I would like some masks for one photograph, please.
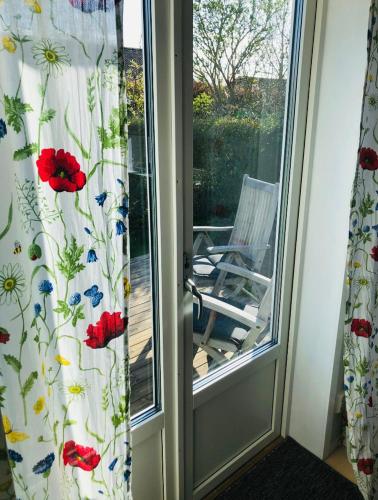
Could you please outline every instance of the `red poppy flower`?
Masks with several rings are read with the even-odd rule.
[[[368,459],[362,458],[364,459],[359,459],[357,463],[357,467],[359,471],[365,473],[363,474],[369,475],[373,474],[374,462],[375,462],[374,459]]]
[[[373,259],[373,260],[378,261],[378,246],[373,246],[375,247],[372,247],[370,255]]]
[[[77,444],[72,440],[66,442],[64,446],[63,453],[63,457],[64,465],[70,464],[73,467],[78,467],[85,471],[91,471],[96,468],[101,459],[100,455],[93,448],[82,446]]]
[[[88,338],[83,341],[90,347],[94,349],[106,347],[111,340],[121,336],[124,332],[127,325],[127,318],[121,318],[121,312],[116,312],[112,314],[108,312],[104,312],[101,316],[99,321],[97,321],[96,325],[90,324],[87,329]]]
[[[367,338],[371,336],[372,332],[372,327],[370,322],[366,320],[362,319],[353,319],[351,325],[351,331],[355,333],[356,335],[357,336]]]
[[[5,330],[1,328],[0,329],[0,343],[5,344],[10,340],[10,334]]]
[[[51,147],[47,149],[43,149],[36,163],[37,163],[38,172],[40,177],[43,182],[49,182],[51,188],[58,192],[66,191],[67,192],[75,192],[82,189],[86,183],[86,174],[80,170],[80,166],[75,157],[62,149],[57,151]]]
[[[100,10],[105,11],[109,10],[114,7],[114,4],[118,4],[121,0],[69,0],[70,4],[74,7],[81,10],[86,13],[91,13]]]
[[[374,170],[378,169],[378,156],[376,152],[372,149],[370,148],[361,148],[359,154],[359,162],[362,169],[373,170]]]

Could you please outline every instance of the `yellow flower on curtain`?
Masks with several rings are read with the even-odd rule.
[[[3,36],[2,39],[2,44],[4,49],[10,53],[12,53],[16,52],[17,47],[15,42],[13,38],[9,36]]]
[[[131,292],[131,285],[127,277],[124,277],[123,279],[124,293],[124,297],[126,300],[129,296]]]
[[[24,0],[25,3],[30,9],[33,13],[40,14],[42,11],[41,7],[38,1],[36,0]]]
[[[34,411],[37,415],[41,413],[43,410],[45,406],[45,399],[42,395],[40,398],[38,398],[36,402],[33,406]]]
[[[55,360],[61,365],[65,366],[69,366],[71,363],[71,362],[59,354],[55,356]]]
[[[4,415],[2,419],[3,421],[4,433],[5,431],[6,438],[10,443],[14,443],[18,442],[23,441],[29,438],[30,437],[26,433],[15,431],[13,429],[10,421],[8,417]]]

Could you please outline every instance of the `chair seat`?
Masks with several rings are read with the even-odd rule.
[[[198,277],[198,278],[210,280],[215,282],[219,274],[219,270],[216,269],[217,263],[221,261],[223,255],[208,256],[202,255],[193,257],[193,274],[194,278]],[[220,257],[217,261],[214,257]]]
[[[248,335],[249,331],[248,327],[218,312],[208,344],[211,345],[212,341],[217,341],[229,346],[231,351],[237,351],[241,350],[244,342]],[[210,314],[210,309],[205,308],[202,316],[200,320],[197,319],[197,304],[193,304],[193,329],[195,334],[204,335]],[[241,306],[236,302],[219,298],[220,301],[239,307]]]

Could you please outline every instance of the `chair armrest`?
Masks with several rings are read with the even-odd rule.
[[[236,307],[219,300],[220,299],[203,294],[202,296],[203,302],[203,306],[215,312],[222,314],[231,318],[249,327],[256,327],[260,322],[257,317],[250,314]],[[194,301],[198,304],[198,299],[195,297],[193,297]]]
[[[264,246],[262,247],[258,247],[243,245],[226,245],[222,246],[218,246],[208,247],[207,249],[208,253],[213,254],[225,253],[232,252],[246,253],[250,253],[253,251],[260,251],[267,250],[268,247],[269,249],[269,245]]]
[[[258,283],[267,287],[271,285],[272,280],[260,274],[238,266],[224,262],[220,262],[217,266],[219,270],[228,272],[249,280],[254,281]]]
[[[231,231],[233,228],[233,226],[225,226],[221,227],[213,226],[194,226],[193,229],[194,232],[215,232],[217,231],[222,232]]]

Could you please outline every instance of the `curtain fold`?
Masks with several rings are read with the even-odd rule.
[[[127,119],[122,50],[122,26],[123,4],[120,0],[0,0],[0,196],[2,208],[0,212],[0,405],[9,461],[16,497],[24,499],[73,498],[130,498],[131,453],[129,425],[129,385],[127,333],[127,296],[129,292],[128,243]]]
[[[344,387],[346,398],[347,421],[347,440],[348,455],[353,467],[359,488],[365,499],[378,499],[378,341],[378,307],[378,165],[378,34],[376,21],[378,9],[378,0],[371,1],[368,35],[368,62],[363,99],[360,142],[351,205],[347,273],[348,297],[346,307],[346,316],[344,342]]]

